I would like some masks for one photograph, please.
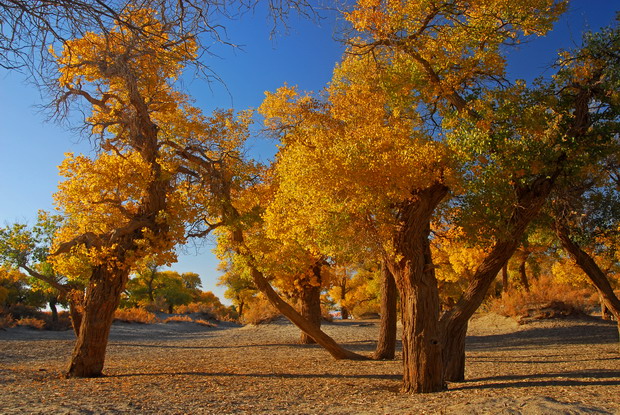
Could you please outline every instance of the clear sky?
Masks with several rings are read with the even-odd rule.
[[[321,13],[325,18],[318,23],[297,17],[290,18],[288,33],[281,33],[274,39],[270,39],[271,22],[260,7],[254,14],[248,14],[239,21],[226,24],[229,40],[244,47],[235,50],[221,45],[214,45],[212,50],[219,57],[207,57],[207,63],[226,85],[185,77],[184,87],[196,100],[196,104],[207,113],[216,108],[231,108],[241,110],[260,105],[266,91],[272,91],[285,83],[298,86],[303,90],[319,90],[329,82],[334,64],[338,61],[344,49],[335,39],[338,22],[335,13]],[[0,70],[0,226],[17,221],[34,223],[38,209],[52,210],[52,195],[58,183],[57,166],[62,162],[64,152],[90,152],[90,144],[65,127],[45,121],[47,116],[36,108],[45,102],[35,87],[27,82],[22,74]],[[547,37],[535,40],[510,51],[508,58],[510,77],[528,80],[551,73],[550,67],[559,48],[572,48],[579,45],[583,30],[595,31],[613,22],[616,12],[620,10],[620,0],[571,0],[570,9]],[[201,275],[204,289],[213,291],[223,300],[223,288],[215,286],[218,276],[216,269],[217,261],[211,253],[211,246],[205,245],[197,251],[195,247],[186,248],[172,269],[182,272],[195,272]],[[257,139],[251,150],[255,157],[265,160],[273,155],[275,142]]]

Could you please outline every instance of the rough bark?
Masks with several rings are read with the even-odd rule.
[[[67,373],[67,377],[97,377],[102,375],[109,333],[113,320],[115,311],[120,301],[120,297],[128,278],[128,270],[108,270],[106,265],[94,268],[86,293],[83,314],[78,337],[75,345],[71,361]]]
[[[562,246],[576,262],[579,267],[583,270],[599,292],[605,304],[616,320],[618,325],[619,339],[619,352],[620,350],[620,300],[615,294],[609,280],[606,275],[591,256],[585,251],[571,238],[569,228],[559,220],[555,220],[555,229]]]
[[[349,313],[348,309],[344,306],[342,306],[341,309],[341,318],[342,320],[346,320],[349,319]]]
[[[398,229],[394,239],[395,260],[389,262],[390,270],[394,276],[400,296],[401,306],[403,358],[404,371],[402,391],[418,393],[438,392],[444,389],[441,335],[438,323],[440,306],[437,285],[430,247],[430,220],[435,209],[448,192],[448,188],[442,184],[437,183],[412,195],[411,199],[400,206]]]
[[[378,360],[383,359],[394,359],[395,354],[397,331],[397,290],[394,278],[385,261],[382,263],[381,274],[382,279],[381,284],[381,316],[379,337],[377,346],[373,358]]]
[[[468,321],[482,303],[490,286],[497,275],[515,252],[528,225],[538,214],[549,194],[559,172],[549,177],[539,177],[529,187],[517,189],[517,200],[512,214],[507,224],[503,239],[496,242],[475,272],[471,282],[454,307],[442,316],[441,321],[443,340],[443,356],[445,368],[451,368],[445,374],[447,381],[459,381],[464,379],[465,357],[463,352]]]
[[[320,286],[305,284],[301,294],[301,315],[313,325],[320,329],[321,325],[321,305],[320,301],[321,287]],[[300,344],[312,344],[316,343],[312,337],[303,331],[300,333]],[[312,267],[312,271],[319,281],[321,280],[321,264],[317,264]]]

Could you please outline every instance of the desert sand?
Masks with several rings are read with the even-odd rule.
[[[535,321],[521,326],[511,319],[492,314],[475,316],[468,331],[466,382],[450,383],[446,392],[411,396],[400,392],[402,362],[399,352],[395,361],[336,361],[317,345],[297,345],[298,329],[282,319],[265,325],[240,327],[226,322],[213,329],[194,323],[142,324],[114,323],[109,344],[104,377],[93,379],[64,379],[62,373],[72,352],[73,332],[49,332],[20,327],[0,331],[0,414],[246,414],[267,413],[320,414],[620,414],[620,355],[618,351],[618,333],[615,323],[592,318]],[[348,320],[324,324],[324,330],[353,351],[372,354],[378,331],[378,321]]]

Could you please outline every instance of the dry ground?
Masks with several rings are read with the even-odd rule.
[[[115,324],[108,349],[105,377],[96,379],[64,379],[61,375],[72,349],[72,332],[42,332],[20,327],[0,332],[0,414],[215,414],[238,413],[359,414],[620,414],[620,355],[618,351],[618,334],[615,324],[594,319],[541,321],[519,326],[512,320],[494,315],[483,315],[473,318],[467,342],[467,382],[450,384],[447,392],[422,395],[404,395],[399,392],[402,361],[335,361],[319,347],[295,345],[299,332],[287,322],[281,321],[256,327],[237,327],[223,324],[217,328],[209,328],[192,323],[142,325],[121,323]],[[378,330],[376,321],[346,321],[326,324],[324,330],[351,349],[370,354],[374,348]]]

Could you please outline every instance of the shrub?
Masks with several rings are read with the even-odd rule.
[[[182,316],[176,315],[175,316],[171,316],[165,319],[163,322],[167,324],[167,323],[180,322],[191,322],[195,321],[189,316],[185,315]]]
[[[252,324],[256,325],[269,322],[280,316],[280,313],[270,304],[268,300],[261,295],[259,295],[246,305],[241,321],[244,324]]]
[[[115,321],[119,321],[129,323],[135,323],[150,324],[158,322],[156,315],[146,310],[139,308],[128,308],[124,309],[117,309],[114,317]]]
[[[203,319],[194,319],[189,316],[185,315],[179,316],[181,315],[177,315],[175,316],[171,316],[165,319],[163,322],[167,324],[167,323],[186,322],[195,323],[208,327],[216,327],[216,325]]]
[[[43,330],[44,329],[46,325],[45,321],[40,319],[28,317],[24,317],[26,318],[20,318],[20,319],[16,321],[16,325],[20,326],[24,326],[39,330]]]
[[[217,327],[216,325],[208,321],[201,319],[197,319],[193,321],[196,323],[207,327]]]
[[[13,314],[1,314],[0,317],[0,329],[3,329],[10,328],[14,327],[16,322],[12,315]]]
[[[531,318],[549,318],[566,315],[587,313],[595,304],[591,295],[591,290],[575,287],[571,285],[554,281],[552,277],[542,276],[532,281],[529,292],[522,290],[512,290],[502,293],[502,297],[491,299],[488,304],[488,310],[506,316],[518,319]]]

